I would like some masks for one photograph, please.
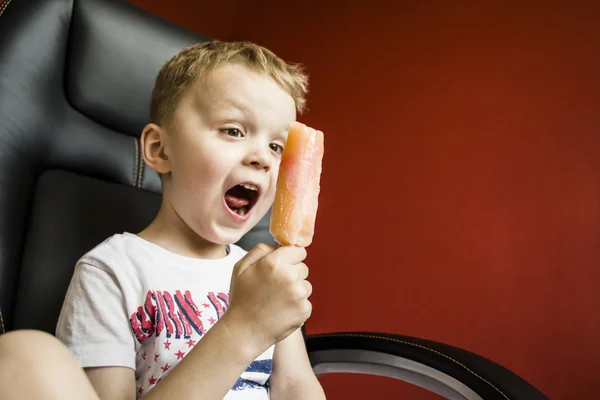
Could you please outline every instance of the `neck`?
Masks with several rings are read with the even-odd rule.
[[[150,225],[137,235],[142,238],[166,249],[174,253],[188,257],[211,259],[223,258],[227,253],[226,246],[213,243],[203,238],[194,232],[181,218],[167,201],[163,198],[160,210],[155,218]]]

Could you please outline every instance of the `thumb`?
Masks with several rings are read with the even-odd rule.
[[[235,265],[234,270],[234,274],[239,275],[245,271],[248,267],[254,264],[264,257],[273,252],[276,248],[263,243],[259,243],[253,248]]]

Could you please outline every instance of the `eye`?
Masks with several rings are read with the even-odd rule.
[[[280,145],[276,143],[272,143],[269,145],[271,149],[272,150],[278,154],[281,154],[283,150],[283,146]]]
[[[243,135],[241,131],[239,129],[235,128],[226,128],[221,130],[223,131],[223,132],[232,137],[242,137]]]

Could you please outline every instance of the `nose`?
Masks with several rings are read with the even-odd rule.
[[[260,170],[264,170],[267,172],[270,170],[272,161],[271,151],[267,143],[263,143],[263,141],[255,141],[261,143],[256,143],[249,150],[244,159],[244,164],[255,168]]]

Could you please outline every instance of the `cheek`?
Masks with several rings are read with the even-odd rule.
[[[266,195],[265,198],[271,202],[275,201],[274,200],[275,194],[276,193],[277,183],[279,171],[279,164],[277,164],[273,169],[271,172],[272,173],[271,178],[269,191]]]
[[[266,193],[264,199],[264,203],[270,207],[274,201],[275,194],[275,190],[272,190],[268,192],[270,193]]]
[[[265,193],[263,198],[265,203],[271,205],[274,201],[276,190],[277,179],[275,178],[271,183],[269,190]]]
[[[217,181],[222,180],[228,169],[228,163],[226,155],[223,152],[213,148],[207,143],[202,144],[200,143],[191,142],[189,143],[180,143],[177,150],[177,156],[174,160],[173,167],[175,173],[184,178],[187,184],[193,184],[193,186],[204,187],[212,185]]]

